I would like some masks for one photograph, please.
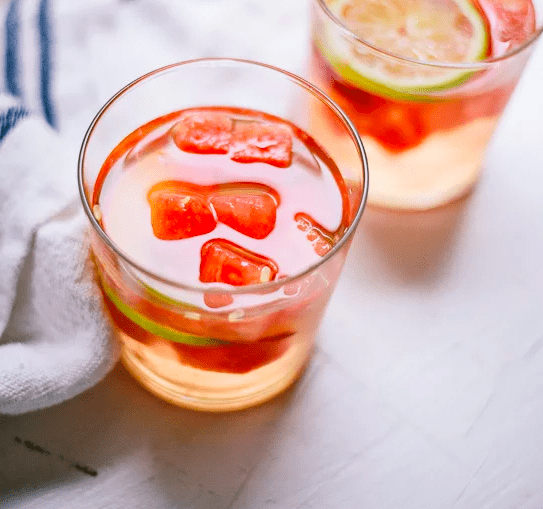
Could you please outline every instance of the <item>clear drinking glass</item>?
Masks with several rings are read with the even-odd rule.
[[[199,410],[222,411],[244,408],[263,402],[284,390],[297,379],[310,357],[316,332],[348,251],[352,235],[364,210],[368,189],[368,168],[362,143],[350,120],[325,94],[297,76],[270,66],[246,61],[226,59],[204,59],[175,64],[147,74],[121,90],[98,113],[85,136],[79,158],[78,177],[83,206],[89,220],[93,256],[105,302],[122,345],[122,361],[131,374],[152,393],[174,404]],[[102,166],[114,148],[130,133],[154,119],[185,108],[216,106],[257,110],[291,122],[311,136],[330,154],[336,153],[335,141],[314,130],[314,117],[310,119],[303,105],[324,110],[320,124],[344,136],[343,152],[350,163],[338,165],[347,191],[344,198],[344,215],[347,219],[347,229],[330,251],[304,270],[275,281],[247,286],[215,287],[209,284],[204,289],[164,277],[137,262],[130,252],[122,252],[101,226],[100,213],[93,200]],[[203,294],[228,302],[226,306],[214,308],[201,303]]]
[[[404,210],[423,210],[442,205],[467,194],[477,180],[487,145],[542,30],[543,4],[542,0],[457,0],[471,18],[478,9],[492,9],[489,17],[494,25],[487,40],[480,46],[498,48],[500,34],[522,30],[519,26],[529,18],[533,24],[533,32],[523,42],[502,53],[477,61],[458,63],[436,59],[429,61],[397,56],[390,47],[376,47],[348,28],[341,10],[357,3],[344,0],[312,0],[312,47],[311,68],[312,80],[346,112],[362,136],[372,170],[372,184],[368,202],[373,205]],[[422,2],[393,0],[379,1],[367,0],[367,7],[358,14],[363,22],[371,9],[390,9],[390,13],[409,8]],[[323,127],[321,135],[330,137],[330,143],[340,147],[349,140],[340,133]],[[452,0],[438,0],[425,5],[455,5]],[[313,113],[318,120],[326,113],[318,104]],[[410,27],[398,28],[398,38],[403,37]],[[464,16],[457,23],[468,21]]]

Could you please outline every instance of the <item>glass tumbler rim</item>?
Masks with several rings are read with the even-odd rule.
[[[543,32],[543,22],[539,25],[531,36],[519,46],[512,49],[502,55],[488,58],[474,62],[433,62],[401,56],[375,45],[353,33],[344,23],[331,12],[327,5],[326,0],[312,0],[335,25],[343,35],[357,43],[370,49],[375,52],[392,59],[409,64],[442,69],[477,70],[488,68],[500,62],[509,60],[512,57],[522,52],[527,48],[533,45]]]
[[[363,169],[362,195],[355,214],[344,234],[328,253],[315,262],[299,272],[276,281],[239,287],[227,288],[227,293],[235,295],[262,292],[272,292],[313,272],[333,257],[352,236],[358,224],[366,205],[369,187],[369,173],[366,153],[361,139],[353,123],[338,105],[315,85],[293,73],[268,64],[244,59],[232,58],[199,58],[170,64],[151,71],[137,78],[118,91],[102,106],[91,122],[86,132],[79,152],[77,176],[79,192],[84,211],[93,229],[112,252],[131,267],[157,282],[173,288],[196,293],[208,293],[225,294],[225,288],[206,288],[186,284],[159,275],[144,267],[117,246],[100,225],[95,217],[86,193],[84,180],[85,172],[84,167],[87,147],[94,131],[103,115],[122,97],[139,84],[151,78],[188,66],[218,66],[222,65],[255,67],[279,73],[317,98],[331,110],[347,129],[356,147]]]

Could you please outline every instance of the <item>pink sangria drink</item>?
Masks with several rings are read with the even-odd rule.
[[[94,256],[105,303],[121,340],[125,367],[149,390],[174,404],[202,410],[231,410],[254,405],[284,390],[298,377],[309,358],[317,328],[347,253],[348,238],[362,211],[367,179],[363,156],[359,151],[358,178],[342,172],[325,149],[308,133],[286,118],[241,105],[237,106],[192,106],[160,115],[128,133],[106,157],[93,182],[84,195],[84,202],[92,212]],[[216,60],[217,66],[252,66],[261,72],[283,75],[277,70],[251,63]],[[185,66],[197,66],[208,72],[214,68],[197,61],[167,69],[182,74]],[[347,122],[336,109],[338,121]],[[361,148],[352,137],[355,152]],[[298,87],[311,87],[300,81]]]
[[[313,0],[312,80],[338,103],[353,121],[363,138],[372,170],[372,185],[369,198],[370,203],[389,208],[423,210],[439,206],[466,194],[477,180],[486,148],[541,30],[542,0]],[[342,138],[335,133],[330,133],[341,146]]]

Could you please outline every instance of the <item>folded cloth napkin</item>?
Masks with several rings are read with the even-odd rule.
[[[86,232],[86,222],[77,193],[76,176],[76,158],[73,150],[65,151],[58,135],[41,115],[30,114],[25,108],[6,97],[0,98],[0,413],[17,414],[53,405],[72,397],[92,386],[108,372],[118,358],[118,352],[105,316],[89,258],[89,244]]]

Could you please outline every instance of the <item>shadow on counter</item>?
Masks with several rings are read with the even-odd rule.
[[[464,219],[469,208],[470,195],[444,206],[424,212],[412,212],[394,211],[368,206],[365,211],[352,246],[352,257],[358,260],[367,277],[369,272],[373,272],[373,277],[383,278],[393,285],[430,286],[437,285],[447,271],[455,251],[457,240],[462,230]]]

